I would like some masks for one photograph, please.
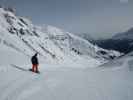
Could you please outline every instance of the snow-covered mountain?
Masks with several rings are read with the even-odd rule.
[[[0,100],[53,100],[115,100],[133,100],[133,77],[133,52],[127,55],[103,64],[102,66],[96,67],[98,64],[99,66],[104,59],[104,61],[108,58],[121,55],[118,52],[110,50],[105,50],[97,46],[92,44],[86,40],[75,35],[52,26],[45,25],[42,27],[33,25],[32,22],[22,17],[17,16],[13,13],[7,9],[0,8]],[[33,73],[29,71],[30,66],[31,67],[29,59],[35,52],[39,52],[39,62],[40,60],[39,68],[40,74]],[[58,63],[50,63],[48,62],[60,62]],[[94,66],[97,68],[88,68]],[[62,64],[58,64],[61,62]]]
[[[85,39],[89,41],[89,42],[94,41],[94,38],[88,33],[73,33],[76,35]]]
[[[130,28],[130,29],[124,32],[120,33],[117,34],[112,37],[114,39],[121,39],[119,40],[126,39],[133,40],[133,28]]]
[[[91,42],[98,45],[99,46],[105,49],[111,49],[116,50],[120,52],[122,52],[126,54],[132,51],[133,51],[133,28],[130,28],[130,29],[124,32],[120,33],[118,33],[112,37],[107,39],[100,39],[92,41],[89,42]]]
[[[103,60],[113,58],[121,55],[120,54],[120,53],[115,51],[109,50],[105,50],[95,45],[95,46],[84,39],[74,35],[74,34],[67,32],[64,31],[55,27],[47,25],[41,26],[39,26],[33,25],[31,21],[23,17],[20,17],[18,16],[13,12],[9,9],[6,9],[0,8],[0,45],[1,47],[4,46],[4,49],[6,45],[6,48],[15,50],[21,53],[30,57],[36,52],[38,52],[40,56],[41,59],[49,62],[62,62],[60,63],[67,62],[75,62],[80,63],[80,61],[85,61],[83,62],[91,63],[91,66],[95,65],[99,65]]]

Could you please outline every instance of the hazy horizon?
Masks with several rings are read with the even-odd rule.
[[[103,37],[103,38],[111,36],[117,33],[125,31],[132,27],[133,27],[133,12],[132,14],[133,8],[133,1],[129,0],[53,0],[26,0],[0,0],[1,1],[1,5],[8,6],[16,8],[17,12],[18,15],[23,16],[30,17],[28,18],[32,19],[33,23],[39,25],[45,24],[52,25],[56,27],[60,28],[73,33],[87,33],[94,37]]]

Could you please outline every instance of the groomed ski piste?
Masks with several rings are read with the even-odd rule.
[[[13,67],[9,61],[5,59],[1,59],[1,61],[5,61],[0,67],[0,100],[132,100],[133,98],[133,94],[132,96],[133,90],[133,55],[129,53],[129,55],[123,57],[119,59],[105,63],[105,64],[98,67],[92,66],[91,68],[87,66],[83,65],[84,66],[77,64],[77,67],[74,62],[70,64],[61,64],[63,65],[55,64],[41,63],[39,66],[40,74],[36,74],[28,71],[23,71]],[[13,53],[15,55],[9,57],[13,58],[12,61],[14,60],[19,62],[13,63],[15,65],[27,69],[31,67],[30,61],[28,61],[28,58],[24,57],[24,56],[17,52],[16,53],[12,50],[7,51],[11,54]],[[27,61],[27,64],[20,64],[22,63]],[[21,59],[18,59],[18,55]],[[1,52],[2,54],[2,49]],[[3,64],[6,63],[5,65]]]

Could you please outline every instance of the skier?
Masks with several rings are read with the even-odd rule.
[[[33,55],[31,59],[32,64],[32,68],[31,71],[38,73],[39,73],[38,66],[39,65],[38,58],[37,57],[38,53],[35,53],[34,57]]]

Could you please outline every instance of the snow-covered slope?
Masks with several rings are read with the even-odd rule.
[[[90,43],[90,41],[94,41],[94,38],[88,33],[74,33],[75,35],[79,35],[78,36],[83,38],[89,41]]]
[[[112,49],[126,54],[133,51],[133,28],[129,28],[131,29],[125,31],[125,32],[118,33],[112,37],[111,37],[107,39],[100,39],[92,41],[90,41],[94,44],[96,44],[101,47],[105,49]]]
[[[61,63],[70,62],[80,63],[81,60],[90,64],[91,62],[91,66],[96,65],[98,65],[106,59],[108,59],[114,57],[120,56],[120,53],[119,53],[115,51],[109,51],[105,50],[93,45],[86,40],[83,39],[68,32],[66,32],[53,26],[45,25],[43,27],[37,26],[32,24],[32,22],[25,18],[17,16],[12,12],[7,9],[0,8],[0,36],[1,46],[4,45],[17,51],[25,55],[30,57],[36,52],[38,52],[40,56],[40,60],[41,59],[46,62],[57,62]]]
[[[43,99],[50,100],[102,100],[132,100],[133,98],[133,94],[132,96],[133,90],[133,77],[132,79],[133,73],[133,57],[131,54],[120,59],[114,60],[116,61],[109,62],[99,67],[95,68],[88,68],[84,66],[82,66],[79,68],[74,68],[74,66],[68,67],[67,65],[63,65],[63,66],[59,65],[41,64],[40,67],[41,74],[38,75],[28,71],[23,71],[13,67],[14,66],[8,65],[10,66],[0,66],[0,100],[45,100]],[[29,65],[21,65],[20,67],[27,69],[29,68]]]

